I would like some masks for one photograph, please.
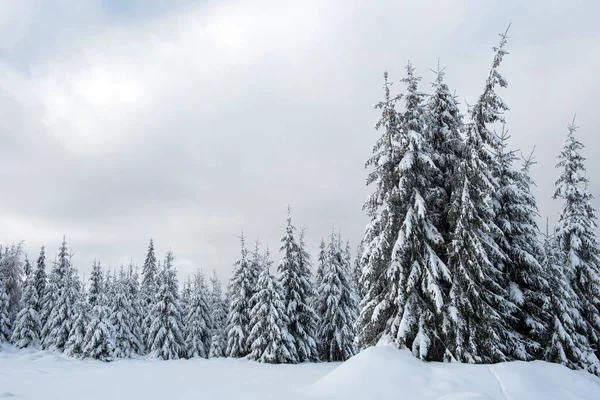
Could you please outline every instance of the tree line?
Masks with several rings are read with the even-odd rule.
[[[272,255],[268,248],[262,251],[257,240],[252,251],[247,249],[245,236],[241,235],[241,251],[226,292],[215,272],[208,281],[200,269],[179,286],[172,250],[167,252],[162,263],[157,260],[153,240],[149,245],[141,273],[132,265],[104,273],[100,262],[95,261],[87,283],[80,280],[64,238],[50,272],[46,274],[46,255],[43,246],[34,269],[27,258],[22,262],[21,245],[7,246],[0,259],[0,341],[11,341],[17,348],[32,347],[61,352],[72,358],[92,358],[104,361],[141,355],[162,359],[230,357],[244,357],[266,363],[293,363],[309,361],[344,361],[355,353],[355,323],[358,312],[356,278],[353,274],[349,244],[342,242],[341,235],[332,231],[328,245],[321,243],[316,278],[312,273],[312,263],[304,241],[304,230],[298,234],[288,211],[285,235],[281,241],[282,258],[277,267],[278,277],[274,276]]]

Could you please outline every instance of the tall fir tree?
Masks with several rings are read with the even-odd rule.
[[[442,311],[447,305],[447,296],[450,278],[449,270],[440,256],[443,250],[444,240],[437,228],[432,209],[439,193],[430,191],[440,171],[435,165],[433,160],[439,158],[433,151],[425,136],[424,105],[425,95],[418,90],[419,77],[414,76],[414,69],[410,63],[406,67],[407,76],[403,81],[407,84],[406,102],[402,132],[403,140],[406,144],[406,150],[399,164],[399,181],[398,190],[404,204],[403,212],[400,216],[402,221],[398,236],[392,252],[392,262],[386,275],[391,285],[390,299],[395,307],[390,327],[390,337],[397,346],[409,348],[416,357],[425,360],[441,360],[446,352],[442,331],[443,321]]]
[[[402,117],[394,107],[401,96],[392,96],[390,92],[391,84],[386,70],[384,74],[384,100],[375,106],[383,113],[375,128],[383,131],[381,137],[376,141],[371,158],[366,162],[366,167],[371,169],[365,184],[374,186],[373,192],[363,206],[370,221],[366,228],[363,240],[365,248],[361,258],[362,272],[360,280],[360,287],[363,294],[358,322],[358,344],[361,349],[375,345],[388,330],[388,325],[393,313],[393,303],[390,299],[391,288],[386,273],[391,263],[392,252],[401,224],[400,217],[403,207],[398,189],[398,165],[405,151],[405,145],[400,134],[403,122]]]
[[[576,126],[574,120],[568,127],[569,131],[557,165],[560,170],[560,174],[555,184],[554,198],[563,200],[556,229],[556,238],[561,254],[561,261],[564,272],[578,300],[578,307],[584,322],[580,330],[596,353],[596,357],[600,357],[600,244],[596,235],[597,223],[596,211],[591,203],[592,197],[587,187],[589,182],[586,176],[585,159],[581,153],[585,147],[582,143],[575,138]]]
[[[281,240],[280,252],[283,252],[283,257],[277,269],[279,273],[279,284],[282,289],[283,301],[288,323],[287,329],[292,338],[295,345],[294,357],[300,362],[309,361],[316,361],[318,357],[315,338],[314,339],[317,318],[310,303],[313,295],[310,258],[304,242],[304,234],[300,233],[300,237],[297,241],[294,233],[296,229],[292,223],[290,207],[288,213],[286,221],[286,234]]]
[[[143,316],[144,310],[142,300],[140,293],[139,276],[137,271],[137,267],[134,267],[133,263],[130,263],[125,283],[127,290],[127,295],[129,300],[131,313],[130,318],[132,322],[132,331],[133,340],[131,341],[132,347],[132,352],[135,354],[143,354],[144,350],[142,330],[144,315]]]
[[[74,308],[76,301],[78,288],[79,286],[75,272],[71,264],[71,257],[66,245],[66,240],[63,236],[63,240],[58,255],[58,259],[53,271],[54,275],[50,290],[55,291],[52,307],[42,333],[43,338],[43,349],[63,351],[74,319]]]
[[[273,263],[267,248],[264,258],[264,264],[257,283],[257,290],[252,300],[253,306],[250,316],[250,324],[248,338],[248,346],[251,350],[248,358],[259,362],[276,364],[283,363],[294,363],[298,361],[292,335],[288,332],[287,327],[289,323],[285,307],[281,288],[275,280],[270,271]]]
[[[230,303],[228,310],[226,329],[227,333],[227,345],[225,353],[226,356],[236,358],[245,357],[250,351],[247,344],[248,328],[250,321],[250,305],[251,299],[247,296],[255,290],[251,285],[252,281],[248,257],[248,252],[245,246],[245,238],[242,233],[240,238],[241,244],[241,254],[239,259],[235,262],[232,276],[229,284],[228,291]]]
[[[332,231],[327,250],[327,259],[322,279],[317,289],[317,312],[320,318],[317,330],[320,359],[325,362],[345,361],[356,353],[354,342],[356,332],[355,325],[358,309],[358,301],[352,281],[351,265],[345,260],[341,242],[341,237]]]
[[[11,340],[17,348],[34,347],[40,345],[40,337],[41,331],[39,315],[35,308],[39,302],[37,296],[37,291],[35,285],[35,278],[33,274],[28,260],[26,259],[24,271],[25,273],[23,296],[21,300],[22,308],[17,316]]]
[[[142,305],[146,316],[143,321],[142,331],[143,345],[149,352],[149,347],[148,338],[150,326],[152,322],[152,310],[154,306],[156,291],[157,293],[157,279],[160,268],[160,264],[157,260],[154,246],[153,239],[150,240],[145,260],[142,269],[141,277],[140,296],[142,300]]]
[[[544,360],[564,365],[571,369],[585,369],[596,375],[600,374],[600,363],[585,335],[581,333],[579,327],[586,325],[581,315],[577,296],[572,287],[570,281],[565,274],[562,255],[555,237],[546,233],[544,244],[544,256],[542,262],[547,273],[550,285],[548,310],[550,316],[545,343]]]
[[[21,307],[20,303],[22,292],[23,261],[21,260],[22,252],[22,242],[18,243],[17,245],[5,246],[3,250],[0,247],[0,280],[3,281],[5,290],[8,297],[8,311],[11,324],[13,323]]]
[[[86,298],[86,294],[82,291],[77,297],[75,308],[75,318],[65,346],[65,354],[67,357],[78,358],[82,358],[84,351],[86,330],[90,322],[91,316],[90,316],[92,308]]]
[[[0,280],[0,343],[7,342],[11,336],[11,328],[9,314],[9,299],[7,294],[5,290],[4,284],[2,280]]]
[[[133,314],[132,305],[130,300],[129,289],[125,273],[122,266],[119,276],[114,282],[115,292],[114,298],[111,302],[109,323],[113,326],[115,335],[113,354],[114,358],[128,358],[140,348],[139,338],[134,335],[134,325],[136,321],[132,318]]]
[[[509,135],[503,128],[500,145],[496,150],[497,164],[499,168],[496,174],[498,185],[495,196],[497,204],[495,216],[496,224],[503,234],[498,236],[500,249],[507,256],[500,266],[506,277],[506,291],[511,302],[515,304],[512,314],[508,320],[508,330],[504,339],[511,354],[511,358],[523,360],[532,360],[540,357],[542,353],[542,342],[546,334],[546,323],[549,317],[544,310],[548,303],[548,283],[545,271],[540,263],[542,251],[538,238],[539,230],[535,219],[538,215],[536,201],[531,191],[532,181],[528,174],[532,161],[530,157],[523,170],[515,170],[513,164],[516,158],[513,151],[507,150]]]
[[[256,239],[254,244],[254,248],[250,254],[249,267],[249,274],[250,286],[253,290],[247,295],[251,299],[256,292],[256,288],[258,281],[259,276],[261,271],[263,267],[263,256],[260,249],[260,243],[258,239]],[[252,308],[253,304],[250,304],[250,308]]]
[[[362,255],[364,251],[364,244],[362,240],[357,248],[356,255],[354,262],[354,265],[352,269],[354,283],[356,288],[357,295],[360,301],[362,299],[362,292],[360,283],[360,279],[362,274],[362,265],[360,260],[362,259]],[[323,246],[325,244],[322,242]]]
[[[472,363],[482,363],[503,361],[509,358],[506,347],[502,340],[506,326],[502,318],[511,312],[504,289],[502,276],[494,261],[503,258],[502,252],[497,245],[492,233],[498,230],[493,223],[493,215],[488,194],[493,188],[492,184],[487,178],[487,166],[479,157],[479,148],[483,145],[473,126],[469,124],[466,128],[466,139],[464,145],[464,155],[455,174],[453,185],[457,188],[463,188],[452,193],[449,218],[451,228],[448,249],[448,265],[452,279],[446,318],[448,322],[446,345],[449,351],[445,356],[446,360],[455,360]]]
[[[226,335],[225,330],[227,315],[227,308],[222,291],[221,282],[218,278],[216,271],[213,271],[213,275],[211,278],[211,285],[210,302],[212,326],[210,352],[209,357],[212,358],[224,357],[226,348]]]
[[[169,250],[166,255],[163,268],[158,279],[159,286],[152,312],[153,320],[149,330],[149,348],[151,357],[158,358],[165,360],[174,359],[178,359],[185,356],[184,340],[183,335],[183,325],[179,300],[179,290],[176,272],[173,266],[174,257],[172,251]]]
[[[105,294],[101,293],[91,311],[91,317],[86,329],[82,356],[86,358],[94,358],[105,362],[112,360],[115,346],[115,330],[110,321],[110,310],[108,306],[108,300]]]
[[[188,357],[194,357],[209,358],[211,342],[212,324],[210,301],[207,287],[205,277],[202,271],[197,271],[194,278],[187,314],[185,316],[185,345]]]
[[[188,275],[184,281],[182,287],[180,302],[182,314],[185,317],[187,315],[189,306],[191,301],[192,293],[192,278]]]
[[[87,292],[88,302],[91,307],[95,306],[98,300],[98,298],[104,291],[104,277],[101,266],[100,261],[94,260],[92,271],[90,275],[89,282],[89,288]]]
[[[41,314],[47,281],[46,267],[45,262],[46,259],[44,246],[42,246],[36,263],[36,267],[34,277],[34,286],[36,290],[36,294],[38,301],[35,308],[40,318],[40,323],[42,327],[44,322],[42,319]]]
[[[445,73],[444,69],[439,67],[439,61],[435,80],[432,84],[433,93],[429,96],[425,108],[425,137],[431,149],[431,154],[433,161],[439,172],[432,176],[430,191],[432,195],[430,206],[430,212],[438,231],[447,244],[450,234],[449,220],[448,215],[452,193],[457,190],[451,183],[461,157],[461,149],[463,126],[463,116],[460,112],[458,100],[444,81]],[[447,262],[447,255],[444,251],[440,256],[444,262]]]

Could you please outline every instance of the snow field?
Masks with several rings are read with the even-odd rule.
[[[564,400],[598,400],[600,396],[600,379],[582,371],[573,371],[559,365],[542,362],[514,362],[492,365],[477,365],[430,363],[421,362],[405,351],[400,351],[391,346],[381,346],[368,349],[344,363],[307,363],[295,365],[273,365],[257,363],[243,359],[199,359],[168,361],[139,359],[121,360],[105,363],[94,360],[70,360],[59,354],[30,350],[19,350],[6,346],[0,353],[0,398],[36,400],[113,400],[128,399],[161,400],[230,399],[317,400],[321,399],[368,400]]]

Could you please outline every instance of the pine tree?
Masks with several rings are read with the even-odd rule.
[[[115,288],[115,296],[111,305],[109,323],[114,327],[115,337],[113,355],[116,358],[128,358],[140,348],[140,344],[137,337],[134,334],[134,325],[132,305],[130,301],[129,288],[126,280],[126,276],[122,267],[121,269],[120,276],[113,284]]]
[[[479,149],[483,144],[471,124],[466,129],[466,139],[464,144],[463,155],[453,180],[454,187],[463,189],[452,192],[451,207],[449,213],[449,220],[451,229],[448,253],[449,257],[448,264],[452,281],[446,319],[448,323],[446,345],[449,351],[444,359],[473,363],[486,363],[508,360],[507,350],[502,340],[506,327],[502,316],[510,314],[511,310],[507,301],[508,296],[504,289],[501,273],[493,262],[504,257],[492,236],[498,229],[493,223],[493,217],[488,194],[494,188],[487,178],[487,166],[479,157]]]
[[[432,83],[433,93],[429,96],[425,109],[425,137],[431,149],[431,154],[433,161],[439,172],[433,175],[430,184],[431,199],[430,206],[431,217],[434,221],[437,229],[447,243],[450,235],[450,231],[448,214],[452,193],[457,190],[451,183],[461,157],[461,149],[463,125],[463,117],[459,110],[459,106],[456,96],[450,92],[449,88],[444,81],[445,71],[439,67],[439,61],[436,73],[436,80]],[[447,254],[441,252],[440,258],[447,263]]]
[[[313,292],[312,287],[311,266],[310,258],[305,246],[303,232],[297,242],[295,236],[295,228],[291,220],[291,211],[289,207],[286,223],[286,234],[281,240],[280,250],[284,253],[283,258],[278,267],[279,277],[279,283],[282,289],[283,300],[288,322],[287,329],[292,338],[295,345],[295,350],[292,355],[300,362],[309,361],[316,361],[318,357],[316,346],[316,342],[314,338],[317,318],[310,304]]]
[[[23,264],[21,260],[22,250],[22,242],[16,245],[6,246],[3,252],[0,251],[0,280],[3,281],[5,290],[8,297],[8,310],[10,322],[12,324],[21,307],[20,303],[22,292],[22,284]]]
[[[57,350],[62,351],[68,338],[74,318],[74,308],[77,296],[78,284],[67,247],[65,237],[59,250],[58,260],[54,268],[50,286],[53,293],[52,307],[42,333],[43,338],[43,348],[54,351]]]
[[[258,239],[256,239],[254,249],[251,254],[250,253],[251,258],[249,262],[249,278],[251,290],[248,294],[248,296],[251,300],[256,291],[256,287],[258,282],[259,275],[263,267],[263,257],[260,251],[260,243]],[[252,308],[254,304],[250,304],[250,308]]]
[[[183,336],[183,326],[179,301],[179,292],[176,272],[173,267],[173,263],[174,257],[172,251],[168,251],[166,255],[164,265],[158,280],[159,285],[152,312],[153,320],[149,332],[149,348],[151,357],[158,358],[165,360],[174,359],[178,359],[185,356],[185,352]]]
[[[157,279],[160,268],[160,266],[155,255],[154,243],[152,239],[150,239],[146,257],[142,269],[142,280],[140,290],[140,296],[142,300],[142,304],[146,317],[143,324],[142,331],[142,336],[146,350],[149,350],[149,345],[148,338],[150,326],[152,322],[152,310],[154,306],[155,299],[155,295],[157,291]]]
[[[65,354],[67,357],[82,358],[84,351],[86,330],[91,320],[90,315],[92,307],[89,304],[84,293],[82,291],[77,298],[77,301],[75,307],[75,318],[65,346]]]
[[[227,316],[227,307],[223,297],[221,283],[217,276],[216,271],[213,271],[213,275],[211,278],[211,294],[210,298],[211,314],[212,327],[210,353],[209,358],[225,357],[226,341],[226,335],[225,328]]]
[[[6,293],[3,281],[0,279],[0,344],[4,342],[8,342],[9,337],[10,339],[11,330],[9,314],[9,299]]]
[[[546,234],[544,245],[544,255],[543,262],[544,268],[547,272],[550,285],[549,308],[550,322],[548,328],[544,357],[545,361],[561,364],[573,369],[586,369],[597,376],[600,372],[600,363],[586,337],[579,332],[578,326],[584,326],[585,322],[579,310],[578,299],[563,269],[560,251],[555,237]]]
[[[139,277],[136,266],[134,269],[133,263],[130,263],[126,280],[125,285],[127,289],[127,294],[130,305],[130,318],[132,322],[132,327],[131,332],[133,337],[131,342],[132,346],[132,352],[135,354],[143,354],[143,347],[142,326],[144,317],[143,314],[144,311],[141,298],[139,284]]]
[[[103,361],[111,361],[113,358],[113,354],[115,346],[115,330],[110,321],[110,311],[107,305],[108,301],[105,294],[101,293],[92,309],[90,322],[88,323],[84,339],[83,357],[88,358],[94,358]]]
[[[99,261],[94,260],[92,271],[89,278],[90,284],[88,292],[88,302],[91,307],[93,307],[96,305],[98,297],[104,292],[104,276],[102,270],[101,265]]]
[[[186,331],[185,344],[188,358],[197,357],[208,358],[211,344],[212,321],[211,316],[211,311],[207,287],[204,274],[200,271],[195,274],[193,285],[188,311],[185,317],[185,325]]]
[[[248,326],[250,322],[250,303],[251,299],[247,295],[255,290],[251,286],[251,274],[248,259],[248,253],[245,244],[245,238],[242,233],[241,239],[241,257],[235,262],[232,276],[229,285],[228,291],[230,302],[228,310],[226,329],[227,333],[227,345],[225,354],[228,357],[236,358],[245,357],[250,351],[247,344],[248,330]]]
[[[317,291],[317,313],[321,316],[317,330],[318,334],[320,360],[333,362],[346,360],[355,354],[354,338],[356,333],[355,328],[355,323],[357,315],[358,301],[351,278],[352,274],[350,264],[344,259],[341,238],[332,231],[327,251],[327,261],[322,280],[319,284]]]
[[[535,198],[531,192],[532,182],[528,173],[533,159],[528,160],[524,170],[514,170],[513,165],[515,158],[514,153],[506,149],[509,136],[503,128],[500,145],[496,151],[496,157],[499,168],[497,174],[498,187],[495,193],[496,204],[496,224],[503,234],[498,237],[501,250],[507,256],[501,268],[506,277],[506,288],[510,301],[516,305],[508,325],[509,331],[505,336],[505,341],[513,359],[532,360],[540,357],[542,350],[541,342],[545,335],[547,316],[544,309],[548,303],[548,283],[545,271],[539,261],[542,250],[538,241],[539,232],[535,218],[538,214]]]
[[[360,281],[362,274],[362,266],[361,261],[362,255],[364,251],[364,244],[361,240],[357,249],[357,254],[354,262],[354,266],[352,270],[354,283],[356,288],[357,295],[360,301],[362,297]],[[323,241],[322,243],[323,247],[324,245]]]
[[[391,84],[388,80],[388,73],[384,72],[384,82],[385,100],[377,104],[376,108],[381,109],[382,115],[375,128],[383,131],[382,135],[377,141],[373,149],[373,156],[366,162],[366,167],[372,169],[367,178],[366,185],[374,185],[374,190],[363,206],[370,220],[363,238],[365,248],[361,258],[362,272],[360,283],[360,289],[363,296],[358,324],[359,329],[357,342],[360,348],[375,345],[388,329],[388,324],[393,312],[393,306],[389,296],[391,289],[386,273],[391,263],[393,246],[397,239],[401,223],[399,216],[402,214],[403,205],[398,192],[398,165],[405,151],[405,145],[401,136],[402,116],[395,110],[395,104],[402,96],[392,97],[390,93]]]
[[[292,336],[287,329],[288,321],[281,289],[270,272],[272,265],[270,254],[267,248],[264,258],[264,264],[257,283],[257,291],[252,300],[254,306],[251,311],[250,318],[250,325],[248,339],[248,346],[251,350],[248,358],[259,362],[276,364],[283,363],[297,363],[296,352]]]
[[[35,280],[28,260],[26,259],[24,271],[25,273],[25,279],[24,283],[23,296],[21,300],[22,308],[17,316],[11,340],[17,348],[32,347],[38,346],[40,342],[40,332],[41,330],[39,316],[35,308],[39,302],[37,296],[37,292],[35,286]]]
[[[575,132],[577,128],[574,121],[568,126],[569,132],[565,141],[563,150],[560,154],[557,166],[561,171],[555,185],[554,199],[559,198],[563,202],[556,229],[556,238],[561,253],[561,261],[564,272],[578,300],[578,307],[584,322],[580,328],[580,333],[585,336],[587,340],[596,353],[596,357],[600,357],[600,244],[596,235],[596,211],[591,203],[592,197],[587,188],[588,181],[584,164],[585,158],[581,155],[584,145],[575,138]]]
[[[43,298],[44,298],[47,281],[47,277],[45,269],[45,250],[42,245],[39,256],[36,263],[36,267],[34,279],[34,286],[36,290],[36,295],[38,300],[38,304],[36,304],[35,308],[40,318],[41,327],[45,321],[44,322],[41,315],[43,304]]]
[[[430,188],[435,181],[435,177],[440,173],[432,160],[439,158],[433,152],[424,135],[424,94],[418,91],[419,77],[414,76],[414,69],[410,63],[406,67],[407,76],[403,81],[407,84],[406,105],[402,134],[403,140],[406,144],[406,151],[399,165],[399,192],[405,206],[401,215],[402,223],[392,254],[392,261],[387,273],[387,278],[391,284],[390,298],[393,300],[394,310],[390,328],[391,338],[398,347],[406,347],[412,350],[413,354],[423,360],[441,360],[445,352],[441,329],[443,321],[442,312],[447,303],[447,289],[449,285],[450,275],[446,265],[440,256],[444,242],[432,216],[432,202]]]
[[[184,318],[188,314],[189,306],[191,301],[192,293],[192,281],[189,275],[188,275],[183,283],[181,294],[180,302],[181,308],[181,313]]]

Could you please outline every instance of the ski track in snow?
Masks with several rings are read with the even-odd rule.
[[[493,371],[492,366],[491,366],[487,368],[489,372],[497,383],[504,400],[509,400],[504,385],[498,375]]]

